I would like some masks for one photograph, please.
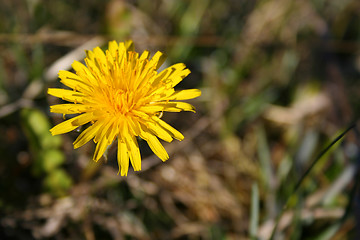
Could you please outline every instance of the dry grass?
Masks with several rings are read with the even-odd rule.
[[[97,1],[27,1],[17,0],[0,3],[0,162],[0,239],[264,239],[269,239],[278,218],[277,232],[274,239],[356,239],[358,235],[359,207],[354,203],[358,198],[359,133],[357,126],[326,153],[309,173],[298,191],[294,195],[294,188],[317,154],[358,116],[360,59],[359,54],[359,2],[355,0],[340,1],[320,0],[213,1],[209,0],[193,1],[123,1],[119,0]],[[192,72],[179,88],[201,88],[203,96],[191,102],[197,107],[197,113],[166,114],[164,118],[184,133],[185,141],[164,144],[171,158],[164,164],[152,154],[145,144],[140,143],[143,160],[143,171],[138,173],[130,172],[126,179],[118,176],[114,149],[110,149],[108,162],[94,163],[90,161],[94,145],[89,143],[80,149],[72,150],[72,143],[78,131],[54,139],[48,132],[49,127],[62,120],[62,116],[50,115],[48,107],[57,100],[46,95],[46,88],[59,85],[56,72],[61,69],[69,70],[72,61],[83,59],[85,49],[90,49],[97,45],[105,46],[107,41],[133,39],[139,51],[146,49],[165,51],[169,57],[165,65],[183,61]],[[280,216],[281,209],[292,194],[288,209]]]

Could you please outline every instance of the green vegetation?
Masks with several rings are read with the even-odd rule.
[[[143,0],[124,1],[120,0],[65,0],[20,0],[0,2],[0,239],[275,239],[358,239],[360,210],[358,204],[360,136],[356,123],[359,115],[360,43],[360,5],[358,0],[264,0],[260,1],[212,0],[191,1]],[[46,94],[47,88],[61,86],[57,74],[59,70],[70,70],[72,61],[84,59],[85,50],[98,46],[106,47],[108,40],[124,41],[132,38],[139,53],[145,50],[165,52],[168,56],[165,66],[183,61],[192,72],[177,88],[201,88],[202,97],[189,101],[197,108],[197,113],[167,113],[162,117],[185,135],[185,140],[181,142],[163,143],[171,158],[164,164],[155,156],[144,141],[139,141],[142,157],[142,171],[134,173],[131,169],[127,178],[117,176],[116,145],[108,150],[108,159],[93,163],[94,143],[89,143],[75,151],[72,144],[81,130],[58,136],[51,136],[49,129],[63,120],[63,115],[49,113],[49,106],[62,101]],[[336,139],[347,130],[346,135]]]

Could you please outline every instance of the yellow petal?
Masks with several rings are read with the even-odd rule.
[[[120,66],[123,62],[124,64],[124,58],[128,57],[127,56],[127,50],[125,45],[124,42],[120,42],[118,46],[118,58],[119,64]]]
[[[159,73],[151,77],[148,81],[150,83],[151,83],[154,88],[158,87],[156,86],[165,82],[169,79],[169,75],[170,76],[174,73],[175,69],[169,68],[167,68],[165,69]]]
[[[139,72],[136,78],[136,84],[134,84],[134,89],[138,89],[139,90],[145,87],[145,89],[148,88],[149,84],[151,84],[154,79],[154,76],[156,76],[156,71],[154,71],[153,66],[152,68],[146,60],[146,62],[144,61],[141,72]]]
[[[79,126],[83,125],[89,122],[94,120],[93,115],[93,113],[91,112],[86,112],[88,113],[84,113],[74,118],[73,119],[73,124]]]
[[[163,64],[166,59],[166,55],[159,51],[157,52],[156,52],[152,58],[151,58],[149,62],[149,66],[155,67],[155,71],[156,70]]]
[[[88,68],[89,74],[86,74],[90,80],[88,81],[92,82],[98,86],[105,83],[104,75],[101,71],[102,67],[101,68],[101,63],[99,63],[99,60],[95,57],[94,61],[87,58],[86,57],[85,62]],[[78,72],[76,73],[79,75],[82,73]]]
[[[184,69],[184,70],[174,73],[171,77],[170,75],[171,82],[170,86],[173,87],[175,86],[180,82],[187,76],[191,73],[189,69]]]
[[[61,98],[64,100],[76,103],[83,103],[84,101],[84,97],[85,95],[79,92],[74,91],[70,90],[53,88],[49,88],[48,90],[48,94],[56,97]]]
[[[77,61],[74,61],[72,65],[73,69],[75,70],[77,75],[86,83],[90,84],[91,85],[98,86],[98,82],[97,81],[93,75],[87,67],[81,63]],[[85,63],[87,60],[91,62],[93,60],[87,59],[85,59]]]
[[[146,105],[139,108],[139,111],[146,113],[148,113],[152,114],[158,112],[160,112],[164,110],[164,105],[162,104],[163,105],[159,105],[153,104],[155,105]]]
[[[57,135],[69,132],[77,128],[79,126],[72,124],[73,119],[72,119],[65,121],[57,125],[50,129],[51,134],[53,135]]]
[[[128,130],[126,125],[124,125],[124,131],[123,138],[125,138],[125,140],[130,157],[130,160],[132,165],[134,169],[134,171],[140,171],[141,169],[141,158],[139,149],[137,141],[135,137],[131,135],[130,134]]]
[[[106,56],[102,50],[101,48],[97,47],[95,48],[94,49],[95,59],[94,63],[95,62],[97,67],[100,71],[100,72],[104,74],[108,74],[109,70],[108,68]]]
[[[148,113],[154,113],[163,111],[174,112],[188,111],[195,112],[195,107],[192,105],[188,103],[184,102],[159,102],[151,104],[139,108],[139,110]]]
[[[157,123],[155,122],[147,122],[147,125],[150,130],[157,136],[165,141],[170,142],[173,140],[172,136]]]
[[[155,87],[160,84],[167,83],[165,84],[169,87],[167,88],[172,88],[178,84],[180,82],[189,74],[190,74],[190,70],[186,69],[186,65],[182,63],[177,63],[165,69],[161,72],[155,76],[152,77],[149,81],[153,86],[154,87]]]
[[[149,51],[145,50],[141,55],[139,60],[144,61],[142,60],[149,59],[150,53]]]
[[[80,90],[83,92],[91,92],[88,90],[92,90],[92,87],[86,83],[77,75],[71,72],[67,71],[61,70],[58,75],[61,80],[62,83],[67,86],[75,90]]]
[[[110,72],[113,71],[114,66],[113,65],[115,64],[114,59],[115,59],[112,55],[109,50],[106,50],[106,57],[107,63],[110,69]]]
[[[134,119],[130,117],[129,117],[125,119],[128,123],[130,132],[134,135],[137,136],[139,136],[141,130],[140,127],[139,123],[137,119]]]
[[[186,90],[177,91],[171,96],[170,96],[168,100],[183,100],[192,99],[200,96],[201,95],[201,91],[198,89],[190,89]]]
[[[94,141],[96,143],[98,143],[105,135],[105,137],[107,136],[107,132],[110,127],[115,120],[116,119],[110,118],[104,118],[103,120],[102,118],[103,123],[99,130],[98,129],[98,134],[95,136]],[[107,137],[106,140],[107,142]]]
[[[118,159],[119,171],[121,174],[121,176],[127,176],[129,165],[129,157],[127,147],[125,141],[124,143],[119,136],[118,141],[118,153],[117,155]]]
[[[137,62],[137,69],[138,70],[134,71],[134,84],[133,82],[134,89],[138,89],[141,83],[142,84],[144,80],[144,76],[146,76],[146,72],[148,72],[148,69],[146,69],[146,65],[148,64],[148,60],[150,55],[150,52],[148,51],[144,51]]]
[[[129,40],[125,42],[125,46],[128,52],[129,51],[134,51],[134,44],[132,40]]]
[[[142,111],[134,110],[132,110],[132,113],[140,118],[144,119],[144,120],[149,118],[149,115]]]
[[[98,130],[102,124],[102,122],[98,121],[83,131],[77,138],[73,143],[74,147],[74,149],[78,148],[82,146],[91,140],[96,135]]]
[[[149,133],[146,140],[149,146],[154,153],[163,161],[165,161],[169,159],[169,157],[164,147],[163,146],[156,137]]]
[[[107,63],[106,58],[106,56],[103,51],[100,47],[97,47],[93,49],[94,55],[95,53],[95,58],[97,58],[102,62],[100,63],[105,64]]]
[[[114,40],[115,41],[110,41],[109,44],[109,51],[113,58],[117,58],[116,57],[118,53],[118,45],[116,41]]]
[[[88,50],[85,50],[86,56],[87,58],[93,61],[95,57],[95,55],[92,51]]]
[[[162,127],[171,134],[172,137],[180,141],[181,141],[185,138],[184,137],[181,133],[171,126],[164,121],[160,119],[157,117],[153,117],[151,118],[155,121]]]
[[[195,112],[195,107],[192,105],[188,103],[184,102],[170,102],[164,105],[164,111],[174,112],[187,111]]]
[[[119,134],[119,130],[117,121],[114,121],[112,125],[109,127],[107,135],[108,143],[111,144],[112,144],[112,143],[117,135]]]
[[[96,146],[95,151],[93,158],[94,161],[98,161],[103,155],[106,150],[107,146],[109,145],[107,140],[106,139],[105,134],[98,142]]]
[[[52,135],[56,135],[65,133],[69,132],[86,123],[91,121],[92,119],[91,117],[92,113],[85,113],[80,115],[65,121],[57,125],[51,129],[50,130],[50,131]]]
[[[54,105],[50,106],[50,112],[56,113],[69,114],[82,113],[88,111],[91,107],[87,105],[81,104],[56,104],[58,105]]]
[[[152,102],[160,101],[164,101],[173,100],[169,97],[175,93],[175,91],[173,88],[169,88],[168,86],[161,84],[163,86],[158,86],[153,89],[151,93],[151,90],[148,94],[149,98],[150,96],[152,100]]]

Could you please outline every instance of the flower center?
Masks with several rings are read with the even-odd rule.
[[[133,92],[127,91],[125,91],[121,89],[114,89],[113,93],[112,99],[108,99],[110,100],[111,103],[112,101],[111,108],[112,108],[114,113],[119,114],[119,113],[125,115],[133,109],[135,105],[133,95],[134,95]]]

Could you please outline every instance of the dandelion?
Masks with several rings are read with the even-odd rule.
[[[85,60],[86,66],[75,60],[72,66],[76,73],[66,71],[59,71],[59,77],[62,83],[72,89],[65,89],[49,88],[47,93],[72,103],[54,105],[49,108],[52,113],[71,114],[80,114],[49,129],[52,135],[64,134],[86,124],[90,125],[77,137],[73,144],[76,149],[93,139],[96,145],[93,160],[98,161],[103,155],[108,147],[117,139],[118,150],[117,155],[119,170],[122,176],[126,176],[129,168],[129,159],[135,171],[141,170],[141,158],[137,140],[137,136],[144,139],[152,150],[162,161],[166,161],[169,157],[165,149],[158,138],[171,143],[172,139],[183,140],[185,136],[161,119],[162,112],[196,111],[192,105],[178,100],[192,99],[201,95],[201,91],[197,89],[175,91],[174,87],[191,72],[181,63],[175,64],[160,72],[156,72],[165,60],[163,53],[157,51],[151,59],[149,51],[145,51],[140,55],[134,51],[133,41],[121,42],[111,41],[105,53],[98,47],[91,51],[87,51]]]

